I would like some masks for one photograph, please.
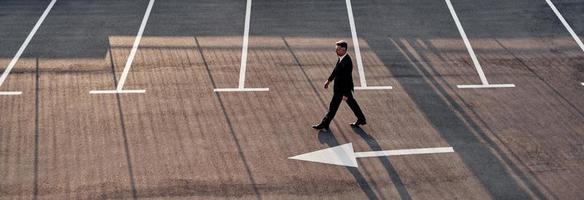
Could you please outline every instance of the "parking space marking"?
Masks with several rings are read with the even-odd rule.
[[[245,88],[246,66],[247,62],[248,48],[249,36],[250,22],[251,12],[252,0],[247,0],[246,6],[246,10],[243,41],[242,47],[242,51],[240,67],[239,83],[237,88],[218,88],[214,89],[214,92],[252,92],[265,91],[269,91],[269,88]]]
[[[90,91],[90,94],[118,94],[139,93],[144,93],[147,91],[143,90],[121,90],[115,89],[117,90],[96,90]]]
[[[454,9],[450,0],[445,0],[447,5],[454,20],[458,30],[463,40],[467,50],[472,60],[477,72],[479,75],[482,84],[478,85],[457,85],[458,88],[474,88],[478,89],[483,88],[504,88],[515,87],[515,84],[490,84],[487,79],[478,60],[474,51],[464,30]]]
[[[0,77],[0,88],[2,85],[11,71],[19,59],[38,30],[52,9],[57,0],[52,0],[47,7],[25,40],[14,57],[13,58],[3,73]],[[0,92],[0,95],[20,95],[23,93],[19,91],[10,91],[8,92]]]
[[[145,14],[140,27],[129,56],[125,65],[124,69],[117,86],[115,90],[95,90],[88,92],[91,94],[110,94],[131,93],[145,93],[145,90],[123,90],[123,88],[136,53],[141,40],[142,36],[150,15],[155,0],[150,0]]]
[[[383,90],[392,89],[392,86],[368,86],[366,82],[365,74],[359,45],[358,38],[356,30],[356,26],[354,20],[353,12],[351,2],[350,0],[346,0],[346,4],[348,15],[351,32],[354,48],[357,64],[361,87],[356,87],[353,89],[360,90]]]
[[[256,92],[265,91],[269,91],[269,88],[245,88],[239,87],[241,88],[218,88],[213,90],[216,92]]]
[[[0,92],[0,95],[5,96],[13,96],[20,95],[23,93],[20,91],[4,91],[6,92],[2,91],[4,92]]]
[[[552,0],[546,0],[546,1],[555,14],[559,19],[567,30],[568,31],[579,46],[584,53],[584,45],[582,41],[580,39],[575,32],[567,22],[556,7],[551,1]]]
[[[569,24],[561,14],[554,4],[553,4],[551,0],[546,0],[547,4],[548,4],[555,14],[559,19],[567,30],[568,31],[579,46],[582,51],[584,52],[584,44]],[[584,82],[582,82],[581,83],[584,87]]]

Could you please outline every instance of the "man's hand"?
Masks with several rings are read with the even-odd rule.
[[[328,89],[328,87],[330,83],[330,81],[326,80],[324,85],[324,89]]]

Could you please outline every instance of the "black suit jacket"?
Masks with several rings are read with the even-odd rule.
[[[334,92],[336,93],[338,92],[343,93],[350,92],[353,90],[354,86],[353,82],[352,75],[353,66],[351,57],[347,54],[343,59],[338,62],[337,63],[333,71],[327,80],[332,81],[334,80]]]

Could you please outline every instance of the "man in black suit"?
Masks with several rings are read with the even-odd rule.
[[[316,129],[324,129],[329,130],[329,125],[334,117],[343,99],[345,100],[357,118],[357,122],[351,123],[352,126],[366,125],[366,121],[365,117],[353,96],[353,92],[354,86],[352,78],[352,72],[353,66],[351,57],[348,55],[347,51],[348,45],[346,41],[341,40],[336,43],[336,53],[339,57],[336,65],[333,71],[324,85],[324,88],[327,89],[330,83],[334,80],[333,96],[330,103],[329,109],[325,116],[319,124],[312,127]]]

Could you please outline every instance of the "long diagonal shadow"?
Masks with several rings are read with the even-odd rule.
[[[385,55],[380,57],[383,63],[392,74],[402,74],[404,68],[409,68],[408,73],[418,77],[426,77],[425,81],[420,81],[415,84],[408,83],[406,79],[395,78],[403,89],[424,115],[427,120],[449,145],[456,149],[461,160],[494,199],[530,199],[530,194],[514,177],[517,173],[516,166],[506,158],[504,154],[479,126],[476,122],[472,121],[470,115],[456,102],[455,98],[447,92],[446,86],[442,85],[432,73],[420,65],[433,62],[419,56],[414,47],[406,48],[408,44],[392,40],[394,45],[386,39],[364,37],[373,52],[378,55]],[[537,198],[546,199],[545,195],[526,178],[519,178]],[[512,168],[511,173],[506,167]],[[488,142],[484,145],[482,141]],[[498,158],[502,156],[503,160]]]
[[[130,144],[128,139],[126,126],[126,122],[124,117],[123,108],[122,102],[120,94],[116,94],[116,98],[118,111],[119,116],[122,135],[126,160],[132,195],[132,199],[138,199],[139,195],[136,186],[136,178],[133,169]],[[118,83],[115,70],[116,66],[114,61],[112,52],[111,47],[108,51],[112,73],[113,80],[114,86]]]
[[[541,199],[546,199],[542,191],[540,191],[534,182],[530,181],[526,173],[522,172],[516,165],[510,165],[509,167],[528,188],[532,192]],[[500,147],[496,146],[496,143],[485,134],[482,132],[480,133],[481,139],[485,140],[499,155],[506,163],[512,163],[510,156],[515,156],[513,152],[509,152],[509,156],[503,153],[503,151]],[[471,108],[469,112],[473,114],[477,118],[476,122],[470,122],[469,125],[475,129],[479,129],[478,123],[485,125],[488,130],[492,132],[492,130],[479,114],[475,110]],[[425,41],[419,41],[427,45],[428,50],[429,49],[443,61],[446,62],[446,58],[440,54],[438,49],[434,45],[429,42]],[[569,105],[573,108],[576,108],[572,103],[568,101],[566,97],[561,94],[546,81],[541,78],[539,79],[542,81]],[[526,64],[511,53],[517,60],[531,72],[537,76],[537,74]],[[467,107],[472,107],[459,95],[456,96],[461,99],[462,104]],[[464,118],[470,118],[468,114],[463,113]],[[439,77],[436,79],[441,79],[442,82],[446,82],[443,77]],[[506,51],[508,51],[502,44],[497,41]],[[575,110],[582,115],[583,115],[581,111],[577,109]],[[534,177],[535,181],[536,182],[540,180],[536,177]],[[545,189],[547,189],[546,185],[540,184]],[[435,69],[431,69],[433,73],[437,73]],[[556,198],[558,197],[554,194],[549,194],[552,196]],[[525,164],[520,160],[518,161],[523,164]],[[422,57],[427,60],[423,55]]]
[[[393,165],[389,159],[384,156],[378,157],[378,158],[386,170],[390,179],[395,186],[399,194],[401,199],[406,200],[412,199],[404,184]],[[370,148],[374,151],[384,151],[379,144],[374,138],[359,127],[352,127],[353,131],[363,138]]]
[[[252,188],[257,200],[261,200],[262,198],[258,188],[252,172],[247,159],[243,151],[242,146],[238,138],[236,137],[235,132],[233,125],[224,105],[223,101],[221,97],[217,92],[215,95],[220,104],[220,106],[223,112],[224,117],[227,123],[230,130],[230,134],[236,145],[238,153],[241,158],[247,173],[249,181],[252,183]],[[197,50],[199,53],[203,61],[206,70],[213,87],[213,88],[217,88],[215,81],[210,73],[210,69],[207,61],[204,56],[203,51],[197,38],[198,37],[194,37],[197,46]]]

